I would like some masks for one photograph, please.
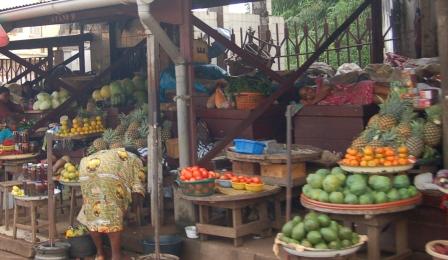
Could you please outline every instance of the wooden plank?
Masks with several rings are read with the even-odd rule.
[[[258,234],[264,230],[270,228],[271,226],[271,224],[269,220],[265,220],[261,221],[256,221],[245,224],[240,225],[236,230],[236,236],[239,237],[252,234]]]
[[[245,121],[240,124],[220,142],[206,155],[200,160],[199,164],[203,164],[207,163],[211,160],[230,142],[241,132],[249,126],[269,108],[271,104],[281,96],[292,88],[293,84],[320,56],[351,24],[371,3],[374,0],[365,0],[322,44],[307,60],[298,70],[293,73],[285,80],[279,75],[264,66],[256,66],[275,80],[280,81],[280,88],[270,96],[255,109]],[[232,47],[229,49],[239,54],[241,53],[250,59],[250,55],[245,55],[244,51],[240,50],[235,44],[229,41],[207,25],[194,16],[193,21],[195,26],[202,30],[206,30],[208,34],[223,44],[225,43],[226,47]],[[257,59],[254,59],[255,64],[258,64]]]
[[[26,242],[22,240],[16,240],[11,237],[3,235],[0,235],[0,250],[16,254],[25,257],[29,258],[33,257],[35,253],[33,248],[33,244]]]
[[[374,63],[383,63],[384,59],[384,43],[383,30],[383,25],[382,0],[377,0],[372,2],[371,7],[372,37],[371,62]]]
[[[81,43],[93,41],[94,37],[93,33],[87,33],[85,34],[73,35],[42,38],[31,39],[11,41],[8,45],[3,48],[10,50],[35,49],[47,48],[54,47],[60,47],[79,46]]]
[[[237,237],[236,232],[233,228],[214,225],[208,224],[202,224],[198,223],[200,224],[196,224],[197,230],[198,228],[198,233],[202,234],[220,236],[220,237],[235,238]]]
[[[7,84],[13,83],[19,80],[23,77],[27,75],[29,73],[33,71],[29,68],[27,68],[27,69],[13,78],[8,81]],[[36,66],[40,66],[46,63],[48,59],[49,58],[44,58],[44,59],[37,63]]]
[[[442,85],[442,96],[441,100],[443,111],[442,119],[443,125],[443,156],[444,166],[448,168],[448,47],[448,1],[444,0],[437,0],[436,5],[437,13],[438,35],[439,54],[441,67]]]

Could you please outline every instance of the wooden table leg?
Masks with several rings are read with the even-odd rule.
[[[242,209],[240,208],[236,208],[232,209],[232,214],[233,226],[232,226],[235,232],[237,231],[239,226],[243,224],[242,217]],[[235,238],[234,239],[234,245],[235,247],[240,246],[243,244],[243,238],[239,237]]]
[[[402,254],[407,252],[409,248],[408,245],[408,233],[407,220],[405,218],[398,220],[396,223],[395,231],[396,247],[396,254]]]
[[[380,228],[377,226],[368,225],[367,228],[367,235],[369,239],[368,244],[368,260],[377,260],[381,258],[380,241]]]
[[[31,220],[32,238],[32,242],[35,243],[36,241],[36,234],[37,228],[36,223],[37,225],[36,212],[37,208],[36,207],[33,202],[32,204],[31,202]]]
[[[16,224],[17,226],[18,214],[18,207],[15,203],[14,207],[13,224],[13,238],[16,239],[17,237],[17,228]]]
[[[3,193],[3,199],[5,210],[5,230],[9,230],[9,212],[9,195],[7,190],[4,190]]]
[[[3,212],[4,208],[3,197],[3,190],[0,190],[0,224],[3,223],[4,219],[3,218]]]
[[[74,224],[75,205],[76,196],[76,192],[75,188],[71,187],[70,188],[70,197],[71,195],[70,202],[69,219],[70,225],[73,226]]]
[[[281,201],[281,200],[278,196],[274,199],[275,217],[275,225],[274,225],[276,229],[281,229],[283,224],[282,221]]]
[[[199,205],[199,222],[202,224],[209,224],[210,218],[210,209],[208,206],[204,205]],[[207,235],[201,234],[200,233],[200,238],[201,240],[205,240],[207,239]]]
[[[261,202],[258,206],[259,221],[269,221],[268,210],[268,203],[267,201],[265,202]],[[260,235],[266,236],[270,236],[272,231],[272,229],[270,226],[266,229],[265,229],[263,234]]]

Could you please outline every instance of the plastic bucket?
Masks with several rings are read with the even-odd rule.
[[[180,257],[181,255],[183,240],[180,236],[174,235],[164,235],[160,236],[160,249],[162,253],[174,255]],[[155,242],[153,238],[149,238],[151,239],[146,239],[142,241],[144,254],[147,254],[154,253],[155,249]]]
[[[186,236],[191,239],[196,239],[198,238],[198,234],[196,226],[189,226],[185,227]]]

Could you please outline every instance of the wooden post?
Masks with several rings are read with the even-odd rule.
[[[217,27],[220,28],[224,28],[224,10],[223,6],[221,6],[216,8],[217,22]],[[217,65],[223,68],[226,68],[225,61],[225,55],[220,55],[222,56],[217,57]]]
[[[448,47],[448,1],[444,0],[437,0],[436,4],[437,16],[438,32],[438,36],[439,54],[441,67],[442,85],[442,96],[441,100],[443,109],[443,156],[444,166],[448,168]]]
[[[47,50],[48,54],[47,58],[48,62],[48,66],[47,71],[52,69],[54,64],[54,56],[53,47],[49,47]]]
[[[432,1],[420,1],[422,15],[421,20],[422,44],[421,42],[422,50],[422,57],[433,57],[437,56],[437,30],[435,10],[435,3]]]
[[[382,63],[384,59],[384,42],[382,26],[383,26],[382,19],[382,0],[373,0],[371,6],[372,28],[372,63]]]
[[[81,73],[85,73],[85,48],[84,41],[81,41],[78,47],[79,51],[79,68]],[[84,33],[84,26],[82,23],[80,26],[80,32],[82,36]]]

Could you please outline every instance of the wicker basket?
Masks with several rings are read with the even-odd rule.
[[[236,97],[236,105],[237,109],[244,110],[251,110],[257,107],[259,103],[261,103],[265,98],[261,93],[243,92],[244,93],[239,93]]]

